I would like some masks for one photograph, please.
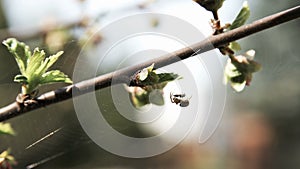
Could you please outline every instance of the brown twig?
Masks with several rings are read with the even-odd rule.
[[[15,102],[7,106],[0,109],[0,121],[4,121],[6,120],[41,107],[55,103],[88,93],[89,92],[107,87],[111,85],[112,78],[121,79],[117,83],[123,83],[127,81],[131,75],[132,75],[137,71],[155,63],[155,68],[159,68],[179,61],[205,52],[221,46],[228,43],[248,36],[255,33],[275,26],[292,20],[300,17],[300,6],[296,6],[296,7],[280,12],[256,21],[252,23],[233,30],[219,35],[209,37],[205,40],[185,48],[179,50],[167,55],[147,61],[141,64],[118,70],[114,72],[106,74],[84,81],[77,83],[73,85],[58,89],[54,91],[48,92],[42,95],[36,99],[37,103],[26,107],[22,107],[17,103]]]

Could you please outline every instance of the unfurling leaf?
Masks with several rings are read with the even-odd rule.
[[[30,77],[34,74],[38,74],[36,75],[40,74],[40,72],[36,72],[39,67],[40,67],[43,60],[45,59],[46,55],[44,51],[43,50],[39,50],[39,48],[35,48],[33,53],[34,54],[30,56],[27,61],[27,67],[24,75],[28,76],[26,77]],[[29,80],[31,80],[30,78]]]
[[[152,65],[148,67],[141,70],[138,74],[138,80],[143,81],[148,77],[149,73],[151,73],[154,67],[154,64],[152,64]]]
[[[139,71],[132,76],[131,78],[130,87],[126,86],[126,88],[130,95],[130,99],[132,103],[135,107],[141,107],[151,103],[157,105],[162,105],[164,104],[163,95],[163,88],[169,83],[167,82],[173,81],[177,79],[179,79],[179,75],[172,73],[157,73],[154,69],[154,64],[152,64],[152,65]]]
[[[130,86],[138,86],[142,87],[147,86],[158,85],[162,83],[164,83],[175,80],[175,79],[179,78],[179,75],[172,73],[156,73],[156,71],[154,69],[154,64],[152,64],[152,65],[139,71],[132,76]]]
[[[4,41],[3,40],[3,44],[8,48],[9,52],[13,54],[17,63],[21,73],[23,74],[25,72],[27,65],[27,61],[30,56],[31,56],[31,52],[29,46],[25,45],[25,43],[17,41],[17,40],[13,38],[10,38]]]
[[[238,92],[242,91],[246,85],[250,85],[250,83],[252,79],[252,74],[260,70],[261,69],[261,65],[253,60],[255,54],[255,50],[249,50],[249,51],[242,55],[234,56],[230,59],[227,62],[224,73],[224,82],[226,83],[229,81],[231,84],[232,88]]]
[[[58,70],[54,70],[47,72],[47,71],[58,59],[63,53],[62,50],[56,54],[46,58],[46,55],[44,51],[39,49],[40,48],[35,48],[32,55],[29,47],[22,42],[20,42],[15,39],[6,39],[3,43],[9,50],[13,55],[18,63],[21,74],[15,77],[14,81],[22,84],[22,94],[26,95],[34,92],[38,86],[45,84],[59,82],[72,83],[71,79],[66,76],[65,74]]]
[[[232,30],[241,26],[245,24],[245,23],[249,17],[250,15],[250,10],[247,2],[246,0],[243,4],[243,8],[242,8],[237,16],[229,28],[231,30]]]
[[[147,69],[143,69],[139,74],[139,77],[138,77],[140,81],[144,81],[148,76],[149,73]]]
[[[16,75],[14,79],[14,83],[15,82],[23,84],[28,84],[28,80],[26,76],[22,75]]]
[[[0,123],[0,134],[16,135],[15,134],[15,133],[13,129],[9,123]]]
[[[41,65],[37,71],[41,73],[39,74],[42,74],[46,72],[58,59],[64,52],[62,51],[60,51],[54,55],[52,55],[44,60],[45,61],[42,61]]]
[[[53,71],[49,71],[43,74],[41,79],[40,84],[47,84],[59,82],[70,83],[72,83],[72,80],[66,75],[62,72],[58,70],[51,70]]]

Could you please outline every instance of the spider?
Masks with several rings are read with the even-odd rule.
[[[187,98],[184,97],[187,96],[183,93],[184,94],[173,94],[171,91],[170,96],[170,98],[171,102],[177,104],[175,105],[179,104],[179,106],[183,107],[187,107],[189,105],[189,101],[191,97],[187,99]]]

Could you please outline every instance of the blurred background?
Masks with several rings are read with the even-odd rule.
[[[75,113],[72,100],[66,101],[37,110],[9,120],[17,133],[16,137],[6,136],[0,136],[0,152],[10,147],[18,163],[14,168],[38,168],[42,169],[55,168],[59,169],[68,168],[72,169],[93,168],[129,169],[133,168],[182,169],[225,169],[299,168],[300,164],[299,158],[300,154],[300,90],[299,86],[300,78],[299,69],[300,57],[297,49],[300,43],[299,34],[300,23],[298,19],[250,36],[238,41],[242,46],[244,52],[250,49],[256,49],[256,60],[264,66],[260,72],[255,73],[252,84],[241,93],[237,93],[227,86],[227,98],[223,115],[214,134],[204,143],[198,143],[199,130],[194,131],[183,141],[168,152],[153,157],[137,159],[121,157],[110,153],[102,149],[89,138],[82,129]],[[134,0],[72,0],[56,1],[46,0],[42,1],[32,0],[0,0],[0,40],[2,41],[9,37],[14,37],[27,43],[32,49],[37,46],[51,54],[61,50],[65,51],[64,56],[53,66],[72,77],[73,69],[78,57],[83,50],[87,53],[87,63],[93,66],[100,48],[114,36],[100,32],[101,28],[125,16],[147,12],[159,12],[180,18],[197,28],[207,37],[212,33],[209,22],[213,16],[191,0]],[[160,131],[166,121],[144,128],[139,124],[126,119],[118,113],[118,109],[114,106],[111,89],[107,88],[96,92],[98,98],[107,98],[101,102],[104,117],[114,129],[125,135],[142,138],[154,135]],[[20,90],[20,85],[13,83],[13,77],[19,73],[14,59],[4,46],[0,46],[0,93],[1,97],[0,106],[2,107],[14,101]],[[249,4],[252,13],[247,23],[300,4],[298,1],[251,0]],[[114,60],[99,72],[99,74],[115,70],[124,57],[131,52],[133,47],[142,48],[154,42],[145,42],[141,39],[124,47],[116,53]],[[242,0],[227,0],[219,12],[222,23],[232,22],[243,4]],[[145,22],[146,26],[155,29],[160,27],[160,18],[152,18]],[[40,93],[52,90],[64,86],[64,84],[56,84],[40,88]],[[208,82],[201,82],[203,92],[210,89]],[[206,105],[205,98],[210,96],[204,92],[204,96],[198,105]],[[161,47],[170,52],[182,46],[171,48],[167,45]],[[227,60],[214,51],[223,63]],[[173,138],[167,138],[161,141],[167,143]],[[171,114],[170,120],[175,121]]]

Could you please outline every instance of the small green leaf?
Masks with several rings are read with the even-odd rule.
[[[237,16],[229,28],[231,30],[232,30],[241,26],[245,24],[245,23],[249,17],[250,15],[250,10],[247,2],[246,0],[243,4],[243,8],[242,8]]]
[[[31,78],[32,77],[36,75],[39,76],[40,74],[40,72],[36,70],[41,66],[43,60],[44,60],[46,56],[44,51],[43,50],[39,50],[39,48],[35,48],[34,51],[33,55],[28,58],[27,62],[28,66],[27,65],[26,73],[25,73],[30,80]]]
[[[15,133],[13,129],[9,123],[0,123],[0,134],[16,135],[15,134]]]
[[[233,89],[234,89],[238,92],[242,91],[243,90],[245,86],[249,86],[251,82],[252,78],[252,74],[260,70],[261,67],[259,63],[253,60],[253,59],[255,55],[255,51],[253,50],[249,50],[244,54],[236,56],[232,56],[227,62],[224,73],[224,81],[225,83],[230,82]]]
[[[148,71],[148,72],[152,72],[154,68],[154,63],[151,64],[153,65],[151,65],[145,69],[149,70]]]
[[[230,49],[236,52],[237,52],[241,50],[241,48],[240,44],[235,41],[231,42],[230,41],[229,47]]]
[[[19,68],[21,73],[24,74],[27,67],[27,59],[31,56],[31,52],[29,46],[25,45],[25,43],[17,41],[17,40],[13,38],[9,38],[9,39],[3,41],[3,43],[13,55],[14,56]]]
[[[135,107],[141,107],[151,103],[157,105],[162,105],[164,104],[163,93],[163,89],[168,83],[169,82],[178,79],[179,75],[172,73],[158,73],[158,75],[154,69],[154,64],[152,64],[152,65],[139,71],[132,76],[132,81],[130,85],[130,87],[126,87],[126,88],[130,95],[130,99],[132,103]]]
[[[144,70],[140,70],[142,71],[140,72],[138,77],[140,81],[144,81],[148,76],[149,73],[147,69],[142,69]]]
[[[178,74],[170,73],[160,73],[159,75],[158,73],[159,81],[158,80],[159,83],[172,81],[177,79],[178,77],[179,79],[179,75]]]
[[[2,42],[14,56],[18,64],[21,74],[15,77],[14,81],[22,84],[22,94],[31,94],[39,86],[43,84],[59,82],[72,83],[71,79],[69,78],[63,73],[58,70],[54,70],[52,71],[46,72],[58,59],[63,53],[62,50],[56,54],[46,58],[46,53],[42,50],[38,50],[40,49],[36,47],[32,55],[30,49],[30,48],[22,42],[17,41],[16,39],[11,38]]]
[[[23,84],[28,84],[28,80],[26,76],[22,75],[16,75],[14,79],[14,82],[17,82]]]
[[[57,53],[56,54],[49,57],[45,59],[42,63],[40,67],[37,71],[42,73],[42,74],[46,72],[58,59],[58,58],[65,52],[61,51]]]
[[[41,80],[40,79],[40,84],[46,84],[58,82],[71,83],[72,83],[72,80],[66,75],[62,72],[58,70],[51,70],[53,71],[49,71],[43,74]]]
[[[179,75],[172,73],[161,73],[157,74],[157,73],[153,71],[148,73],[147,78],[140,82],[141,84],[146,86],[153,85],[158,85],[162,83],[169,82],[175,80],[179,77]]]
[[[153,72],[154,64],[154,63],[148,67],[141,70],[138,74],[138,79],[139,81],[143,81],[148,78],[149,73]]]
[[[159,78],[158,73],[157,75],[155,71],[151,71],[150,73],[149,71],[149,74],[147,78],[148,79],[145,79],[146,84],[150,85],[157,84],[159,82]]]

